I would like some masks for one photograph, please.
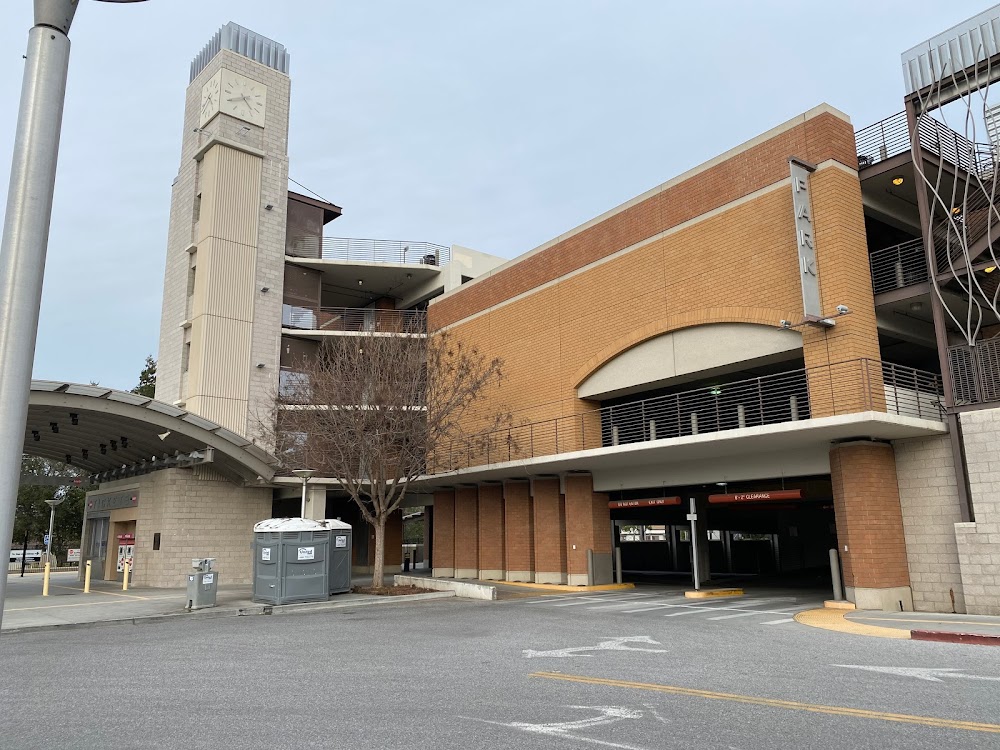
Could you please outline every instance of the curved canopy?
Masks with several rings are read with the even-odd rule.
[[[168,404],[146,397],[101,386],[37,380],[32,381],[23,453],[73,465],[95,475],[128,467],[168,468],[171,457],[212,449],[212,467],[237,482],[269,481],[274,477],[276,459],[241,436],[208,420]]]

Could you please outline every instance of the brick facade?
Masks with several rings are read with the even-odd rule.
[[[434,502],[432,510],[433,536],[433,544],[432,557],[433,567],[432,572],[434,576],[451,577],[455,576],[455,494],[453,490],[441,490],[434,493]]]
[[[478,501],[479,578],[487,580],[503,580],[505,576],[504,493],[502,485],[497,484],[479,486]]]
[[[861,608],[898,608],[897,604],[901,599],[904,609],[912,609],[902,515],[893,449],[891,445],[871,442],[854,442],[835,446],[830,453],[831,473],[839,548],[842,564],[844,582],[849,598]]]
[[[479,569],[478,500],[478,489],[474,487],[460,487],[455,490],[454,512],[455,536],[455,578],[478,578]]]

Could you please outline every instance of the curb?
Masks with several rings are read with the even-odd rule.
[[[430,593],[399,596],[379,596],[369,600],[349,602],[317,602],[283,605],[259,605],[247,608],[207,608],[190,612],[180,612],[125,618],[76,623],[66,623],[33,627],[13,628],[0,631],[0,639],[9,635],[72,629],[80,629],[119,625],[142,625],[170,621],[178,618],[201,619],[270,615],[285,615],[377,605],[385,605],[427,600],[454,598],[456,594],[450,590]]]
[[[968,633],[960,633],[944,631],[910,630],[912,640],[926,641],[946,643],[954,643],[978,645],[1000,646],[1000,635],[992,635]]]
[[[856,635],[861,635],[895,639],[910,639],[910,630],[875,626],[854,622],[845,618],[848,610],[824,608],[800,612],[794,615],[794,620],[800,624],[832,631]]]
[[[567,584],[543,584],[523,582],[497,581],[497,585],[567,593],[624,590],[634,589],[636,584],[630,583],[597,585],[593,586],[571,586]]]
[[[427,578],[420,576],[394,575],[394,585],[407,585],[444,592],[450,592],[458,597],[471,599],[492,601],[498,599],[495,586],[453,579]]]
[[[684,592],[685,598],[694,599],[701,599],[725,597],[738,597],[744,595],[744,590],[740,588],[724,588],[726,589],[689,590]]]

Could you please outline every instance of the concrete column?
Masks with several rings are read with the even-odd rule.
[[[564,502],[560,493],[559,478],[532,479],[531,486],[534,520],[535,583],[562,584],[567,583],[566,554],[566,534]]]
[[[567,582],[571,585],[588,585],[587,550],[593,550],[595,554],[611,554],[611,526],[607,495],[602,493],[594,493],[591,475],[570,475],[565,478],[565,498],[567,565]]]
[[[455,492],[450,490],[434,492],[433,519],[433,549],[432,553],[433,563],[432,576],[437,577],[454,577],[455,573]]]
[[[860,609],[913,610],[913,605],[907,563],[904,532],[893,448],[888,444],[860,441],[835,445],[830,452],[831,475],[839,546],[847,598]]]
[[[325,520],[327,516],[326,513],[326,504],[327,488],[323,485],[307,485],[305,511],[305,518],[315,520]]]
[[[533,513],[529,481],[506,482],[503,486],[504,512],[504,529],[506,560],[506,581],[533,582],[535,577]]]
[[[402,563],[402,510],[399,509],[387,517],[385,539],[385,573],[397,573],[401,571]]]
[[[505,579],[504,512],[503,486],[499,484],[479,486],[478,525],[479,551],[479,578],[486,580],[501,580]]]
[[[478,497],[478,487],[459,487],[455,493],[455,577],[475,579],[479,573]]]

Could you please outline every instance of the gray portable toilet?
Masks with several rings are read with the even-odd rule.
[[[327,600],[331,594],[350,590],[351,527],[339,521],[295,518],[263,520],[254,526],[253,601],[261,603],[284,604]]]

